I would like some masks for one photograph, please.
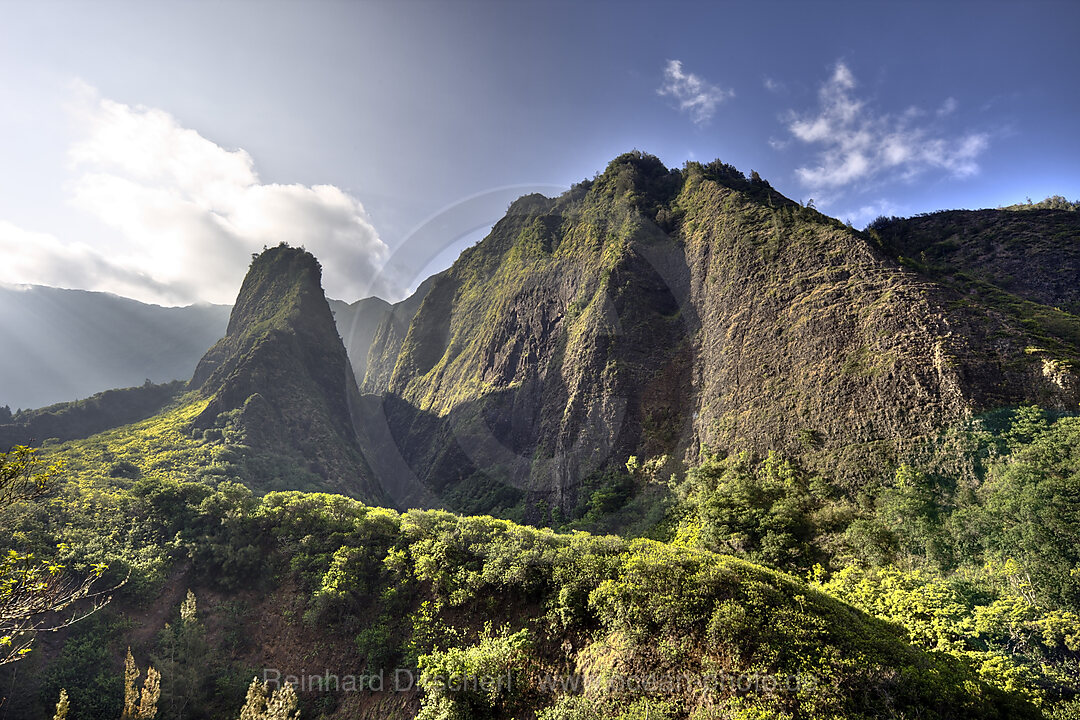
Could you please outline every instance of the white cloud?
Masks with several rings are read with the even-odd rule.
[[[880,216],[906,216],[910,214],[908,210],[886,199],[880,199],[863,206],[849,210],[840,212],[835,215],[838,219],[851,223],[855,227],[861,229]]]
[[[684,72],[680,60],[669,60],[665,66],[663,83],[657,90],[658,95],[673,97],[678,103],[679,110],[687,112],[694,123],[700,125],[708,122],[714,115],[719,104],[734,96],[734,92],[714,85],[694,74]]]
[[[938,116],[946,116],[951,114],[956,111],[958,104],[957,100],[952,97],[948,97],[939,108],[937,112]]]
[[[107,264],[113,275],[132,278],[122,292],[138,299],[171,303],[196,301],[232,302],[253,252],[282,241],[304,246],[321,260],[327,294],[351,300],[367,291],[393,295],[397,289],[381,285],[378,270],[388,253],[359,201],[332,185],[261,184],[251,156],[242,149],[228,150],[185,127],[163,110],[113,102],[84,87],[73,114],[82,138],[69,149],[76,178],[70,187],[74,204],[117,230],[122,239],[110,250]],[[40,244],[64,268],[64,258],[74,258],[93,250],[54,242]],[[131,284],[140,278],[143,289],[132,289]]]
[[[6,221],[0,220],[0,254],[6,259],[0,265],[0,283],[12,285],[43,285],[68,288],[80,288],[113,292],[120,295],[149,297],[166,295],[171,291],[152,278],[133,269],[125,268],[113,262],[96,249],[82,243],[64,243],[51,234],[26,230]]]
[[[975,175],[979,170],[977,159],[988,146],[988,136],[980,133],[947,136],[931,127],[914,124],[925,113],[917,107],[910,107],[898,117],[877,113],[854,93],[857,83],[851,70],[842,61],[835,66],[832,76],[819,90],[819,110],[806,114],[789,114],[787,126],[794,139],[819,148],[816,164],[796,168],[798,179],[816,194],[837,194],[844,187],[886,177],[909,180],[930,169],[942,170],[955,177]],[[949,97],[938,112],[939,117],[954,112],[956,101]]]
[[[781,82],[771,77],[767,76],[763,78],[763,85],[768,92],[777,93],[781,93],[786,91],[786,86]]]

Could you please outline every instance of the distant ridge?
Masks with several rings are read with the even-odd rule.
[[[230,307],[202,304],[183,307],[160,307],[105,293],[37,286],[17,289],[0,286],[0,335],[5,346],[0,354],[0,405],[13,409],[37,408],[82,398],[107,390],[142,385],[147,379],[157,383],[189,378],[204,351],[225,332]]]
[[[376,337],[381,333],[387,333],[386,325],[399,329],[402,338],[418,308],[439,275],[439,273],[423,281],[412,295],[394,304],[377,297],[369,297],[350,303],[332,299],[328,300],[340,334],[347,350],[358,384],[364,381],[370,363],[369,352]],[[382,359],[376,357],[376,363]]]

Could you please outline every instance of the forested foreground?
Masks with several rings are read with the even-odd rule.
[[[42,481],[42,494],[4,506],[2,546],[17,551],[3,567],[6,594],[31,551],[42,568],[105,589],[120,586],[104,608],[58,633],[39,634],[29,653],[1,668],[8,717],[52,717],[63,690],[68,719],[118,717],[151,682],[156,718],[238,717],[253,678],[297,676],[300,717],[559,718],[1076,717],[1080,644],[1080,419],[1028,407],[987,416],[923,443],[894,473],[873,486],[847,489],[777,456],[718,455],[685,476],[659,477],[663,461],[630,459],[625,476],[597,478],[580,517],[556,530],[436,511],[396,513],[334,495],[275,492],[257,498],[239,481],[255,462],[215,435],[182,436],[184,411],[119,432],[61,445],[27,456],[41,469],[66,461]],[[641,526],[649,538],[602,537],[571,529],[624,518],[646,503],[659,522]],[[311,677],[338,675],[338,692],[321,691]]]

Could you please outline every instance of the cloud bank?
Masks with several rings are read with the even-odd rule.
[[[121,295],[144,298],[148,301],[173,297],[177,293],[135,268],[126,268],[112,261],[96,249],[84,243],[64,243],[51,234],[25,230],[9,222],[0,220],[0,253],[6,259],[0,265],[0,283],[8,285],[43,285],[68,288],[82,288],[112,292]]]
[[[678,104],[678,109],[688,114],[692,122],[699,125],[707,123],[714,115],[719,104],[734,96],[734,92],[714,85],[692,73],[683,72],[681,60],[669,60],[664,69],[663,82],[657,90],[658,95],[674,98]]]
[[[899,116],[877,113],[855,93],[857,83],[851,70],[842,62],[835,66],[832,76],[819,90],[819,108],[814,112],[805,114],[789,113],[787,125],[793,139],[819,149],[815,164],[799,167],[794,171],[801,183],[815,193],[836,196],[845,187],[880,179],[912,179],[926,171],[937,169],[959,179],[979,173],[978,157],[988,148],[988,135],[980,133],[969,133],[950,136],[918,122],[925,114],[917,108],[910,108]],[[955,99],[948,98],[937,113],[939,117],[951,114],[957,107]]]
[[[146,301],[176,304],[197,301],[232,303],[253,252],[283,241],[304,246],[321,260],[327,294],[347,299],[373,293],[395,294],[396,288],[383,287],[378,270],[389,253],[358,200],[333,185],[263,184],[247,151],[224,149],[159,109],[124,104],[99,97],[91,88],[82,87],[72,113],[80,138],[68,152],[74,177],[70,187],[72,202],[116,230],[120,239],[109,247],[108,252],[0,223],[0,251],[21,246],[15,266],[6,270],[1,280],[107,290]]]

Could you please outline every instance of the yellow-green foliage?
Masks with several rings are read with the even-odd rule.
[[[581,676],[602,682],[588,686],[584,696],[599,718],[633,717],[644,701],[673,718],[703,717],[705,698],[748,713],[800,717],[875,717],[886,711],[912,712],[918,707],[925,717],[993,717],[996,708],[1011,708],[1012,717],[1034,717],[1032,709],[983,683],[961,662],[906,645],[903,630],[872,618],[789,576],[707,551],[650,541],[552,532],[485,517],[459,517],[440,511],[391,512],[335,495],[272,492],[259,500],[232,483],[145,479],[126,487],[73,483],[47,514],[19,517],[20,528],[74,537],[81,556],[104,555],[131,566],[136,586],[151,587],[172,563],[188,558],[201,581],[227,588],[270,576],[308,598],[305,619],[332,633],[353,632],[368,661],[391,667],[415,657],[428,675],[472,669],[514,677],[513,691],[484,689],[467,694],[432,692],[425,696],[425,717],[505,718],[524,710],[560,712],[573,708],[561,680]],[[669,684],[643,692],[627,688],[627,680],[652,673],[667,678],[711,678],[709,691]],[[741,692],[722,678],[751,677],[787,682],[783,691]]]
[[[1074,663],[1066,660],[1080,650],[1080,617],[1074,612],[1037,606],[1015,562],[1000,566],[990,565],[976,573],[965,572],[951,579],[890,567],[877,570],[844,569],[817,587],[872,614],[903,626],[912,642],[921,647],[950,654],[976,669],[983,681],[1041,704],[1058,693],[1046,693],[1047,688],[1078,690]],[[995,588],[991,595],[976,588]]]
[[[928,650],[948,654],[975,670],[985,682],[1045,706],[1078,691],[1080,620],[1080,526],[1076,513],[1080,463],[1080,418],[1049,413],[1030,406],[995,412],[948,431],[931,448],[914,453],[924,458],[926,470],[902,462],[893,474],[851,496],[821,477],[812,477],[797,464],[772,455],[759,462],[744,454],[709,460],[691,471],[678,489],[676,545],[716,549],[785,569],[805,569],[815,559],[822,564],[811,571],[815,586],[875,616],[901,625],[910,641]],[[949,477],[947,471],[966,466],[974,476]]]
[[[932,568],[855,566],[817,574],[810,586],[777,572],[701,549],[702,544],[783,566],[798,566],[822,550],[837,551],[836,529],[852,518],[820,480],[776,455],[757,462],[745,455],[707,461],[680,489],[690,512],[674,544],[552,532],[485,517],[459,517],[439,511],[396,513],[334,495],[273,492],[258,500],[242,486],[196,470],[215,467],[229,439],[191,438],[186,423],[201,410],[200,400],[128,429],[50,448],[47,458],[67,460],[71,478],[56,496],[9,514],[5,524],[12,544],[30,549],[65,542],[62,560],[74,568],[109,562],[111,574],[133,574],[125,591],[150,598],[176,561],[191,559],[201,576],[227,589],[269,574],[291,579],[309,598],[305,621],[350,627],[369,664],[426,658],[427,667],[444,666],[448,659],[493,663],[509,639],[529,636],[531,664],[518,668],[525,695],[473,697],[465,711],[452,695],[434,694],[429,716],[504,716],[503,710],[527,699],[528,708],[615,718],[637,711],[643,698],[607,683],[577,702],[543,684],[548,675],[620,679],[658,670],[666,676],[731,674],[813,679],[789,693],[742,694],[720,687],[713,692],[740,713],[789,713],[796,717],[876,715],[880,678],[890,678],[889,702],[931,708],[929,717],[981,716],[992,706],[1011,702],[1017,717],[1030,713],[1020,700],[1048,704],[1073,685],[1080,638],[1077,613],[1067,605],[1070,577],[1060,553],[1072,552],[1067,544],[1052,552],[1035,531],[1040,517],[1064,530],[1080,422],[1070,417],[1052,422],[1034,407],[1014,411],[1000,431],[979,440],[1011,453],[1009,462],[991,466],[977,509],[965,507],[967,522],[1000,527],[984,533],[987,563],[950,572]],[[927,475],[904,465],[873,507],[872,518],[913,548],[948,527]],[[697,694],[659,691],[649,700],[670,717],[694,717],[704,711]],[[489,618],[508,627],[499,637],[480,634]],[[943,562],[952,551],[894,558]],[[1002,532],[998,514],[1027,522]],[[122,460],[135,466],[134,476],[109,472]],[[572,652],[556,651],[567,638],[575,638]],[[876,622],[853,608],[892,623]]]
[[[202,436],[192,437],[190,424],[206,407],[207,401],[188,394],[182,398],[174,409],[138,423],[95,435],[88,439],[71,441],[49,448],[47,455],[64,460],[71,478],[85,483],[109,477],[111,469],[118,463],[131,463],[137,468],[138,476],[164,478],[191,477],[201,468],[213,467],[224,450],[223,446],[207,442]]]
[[[475,645],[432,652],[420,658],[420,685],[425,692],[424,705],[416,720],[467,720],[502,717],[530,709],[528,693],[520,690],[529,687],[531,679],[527,674],[532,663],[527,631],[493,633],[489,623],[481,633]]]
[[[507,717],[512,707],[569,707],[551,679],[578,676],[622,680],[648,671],[670,677],[701,677],[723,673],[766,675],[801,685],[791,693],[741,694],[720,686],[713,690],[714,699],[734,702],[745,712],[790,712],[799,717],[870,717],[881,710],[874,699],[880,677],[894,677],[897,704],[914,703],[936,717],[978,717],[999,705],[1010,705],[1018,718],[1032,713],[981,682],[961,664],[921,652],[904,644],[897,628],[875,621],[788,576],[708,552],[644,540],[559,534],[484,517],[461,518],[439,511],[412,511],[399,515],[333,496],[275,493],[267,496],[252,516],[289,559],[286,564],[302,583],[350,598],[336,616],[382,617],[381,637],[397,638],[419,656],[432,690],[425,703],[425,718]],[[484,690],[462,694],[441,692],[432,676],[471,669],[494,675],[509,671],[517,680],[512,693]],[[590,689],[592,700],[603,699],[598,717],[620,717],[642,699],[617,684],[603,683]],[[700,710],[701,693],[658,689],[655,706],[669,708],[672,717],[687,717]],[[581,637],[576,650],[566,656],[557,651],[566,637]],[[483,632],[481,619],[508,624],[498,635]]]

